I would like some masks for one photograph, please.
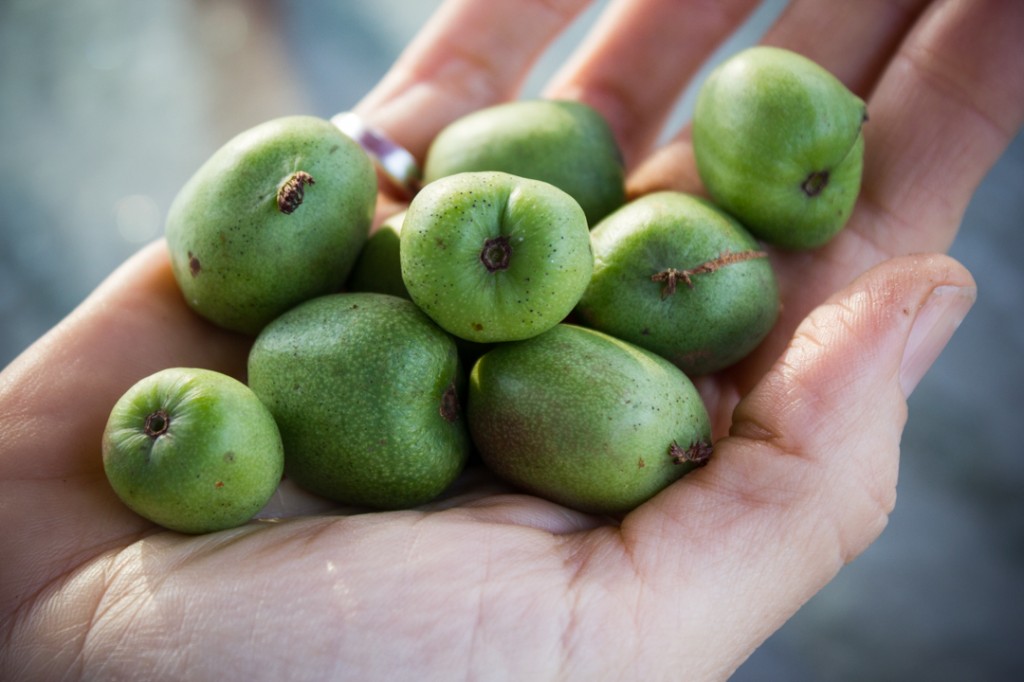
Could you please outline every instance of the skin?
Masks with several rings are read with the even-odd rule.
[[[503,344],[481,357],[470,372],[468,418],[473,441],[490,470],[521,488],[571,508],[595,514],[623,514],[636,507],[710,457],[710,423],[702,402],[689,379],[665,359],[597,331],[562,323],[542,334],[519,343]]]
[[[481,343],[521,340],[542,333],[564,319],[578,302],[592,274],[593,262],[588,224],[579,204],[565,192],[548,183],[499,172],[481,171],[446,176],[427,185],[410,205],[403,224],[400,247],[402,277],[413,301],[445,330],[464,340]]]
[[[125,504],[144,517],[167,528],[187,533],[204,533],[236,527],[250,520],[269,500],[280,482],[284,463],[284,453],[278,428],[271,414],[246,385],[224,374],[197,368],[166,368],[137,382],[115,404],[103,434],[103,468],[112,487]]]
[[[592,226],[625,202],[625,179],[622,158],[615,139],[604,120],[596,110],[579,102],[542,100],[527,100],[501,104],[471,113],[455,121],[440,132],[432,142],[425,161],[424,176],[427,182],[458,172],[492,170],[505,172],[554,184],[578,201]]]
[[[370,230],[377,184],[374,171],[365,153],[328,121],[310,116],[289,116],[269,121],[240,133],[212,155],[178,193],[168,213],[166,233],[175,275],[187,301],[197,312],[227,329],[254,334],[278,315],[301,301],[337,290],[345,280]]]
[[[961,265],[939,253],[950,245],[974,189],[1024,121],[1024,65],[1018,57],[1024,4],[994,0],[973,2],[847,3],[794,2],[764,39],[808,53],[865,98],[871,111],[863,192],[848,226],[828,246],[808,254],[772,253],[785,306],[776,328],[757,352],[728,372],[699,381],[717,437],[717,457],[614,525],[603,523],[470,475],[448,501],[420,510],[344,516],[284,485],[268,511],[286,519],[192,539],[162,533],[127,510],[103,483],[98,442],[107,409],[140,376],[170,365],[213,367],[241,376],[247,343],[198,319],[181,301],[161,242],[146,248],[116,271],[75,312],[5,369],[0,380],[0,524],[1,673],[10,678],[137,679],[158,669],[169,677],[222,680],[225,672],[248,679],[498,679],[723,679],[881,532],[893,506],[906,401],[973,301],[973,280]],[[699,189],[687,132],[652,150],[680,88],[753,4],[735,1],[696,6],[683,25],[677,0],[645,0],[613,5],[547,92],[591,102],[607,116],[629,162],[632,189]],[[432,136],[456,116],[513,96],[534,58],[586,2],[451,1],[422,32],[358,111],[421,158]],[[936,145],[935,140],[971,140],[971,145]]]

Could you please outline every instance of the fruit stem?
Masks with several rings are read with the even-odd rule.
[[[505,236],[498,236],[486,240],[480,253],[480,260],[489,272],[494,272],[507,269],[509,267],[511,252],[512,250],[509,238]]]
[[[713,446],[702,441],[698,441],[692,444],[687,448],[681,448],[675,440],[670,445],[668,451],[669,456],[673,459],[674,464],[690,463],[696,467],[701,467],[707,464],[713,453]]]
[[[679,281],[683,282],[687,287],[692,289],[694,285],[692,279],[696,275],[712,273],[725,266],[732,264],[754,259],[768,257],[765,251],[753,250],[738,252],[733,252],[726,250],[719,257],[705,262],[693,268],[678,270],[674,268],[668,268],[651,276],[651,280],[655,282],[666,282],[660,294],[663,300],[675,293]]]
[[[305,185],[312,185],[316,183],[310,174],[304,171],[297,171],[286,178],[279,187],[277,195],[277,204],[279,211],[285,214],[290,214],[296,210],[303,202],[304,196]]]

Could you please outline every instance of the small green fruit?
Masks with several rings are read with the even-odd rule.
[[[705,200],[675,192],[660,192],[641,197],[613,213],[591,232],[595,256],[594,274],[577,308],[582,323],[660,354],[691,376],[718,371],[742,359],[761,342],[774,325],[780,306],[778,288],[771,264],[752,236],[737,221]]]
[[[865,104],[830,73],[805,57],[779,48],[760,46],[746,49],[715,68],[698,92],[693,121],[693,143],[697,166],[702,181],[715,202],[737,217],[755,236],[787,249],[808,249],[827,243],[847,222],[860,189],[863,155],[862,123],[866,120]]]
[[[473,172],[448,176],[425,186],[408,207],[401,235],[400,252],[403,279],[413,301],[448,332],[467,340],[485,343],[524,339],[549,329],[571,312],[590,280],[593,264],[588,225],[577,201],[551,184],[498,172]]]
[[[406,211],[401,211],[385,220],[370,236],[360,253],[353,268],[347,284],[348,290],[355,292],[374,292],[388,294],[405,298],[410,298],[401,275],[400,248],[400,234]]]
[[[459,364],[455,343],[409,300],[377,293],[330,294],[301,304],[267,325],[255,341],[248,360],[249,384],[278,421],[286,451],[286,475],[307,490],[340,503],[373,508],[404,508],[427,502],[442,492],[457,477],[468,455],[469,443],[459,404]]]
[[[267,322],[301,301],[336,290],[343,284],[367,236],[375,205],[376,177],[372,164],[361,148],[328,121],[309,116],[292,116],[269,121],[241,133],[218,150],[181,189],[168,212],[166,233],[174,274],[189,306],[224,328],[247,333],[257,333]]]
[[[484,462],[499,476],[537,495],[584,512],[614,514],[628,512],[711,456],[709,417],[692,383],[679,369],[657,355],[594,330],[562,324],[537,337],[496,347],[478,360],[471,373],[468,406],[470,432]]]
[[[405,210],[388,218],[371,235],[363,249],[354,267],[347,286],[348,290],[354,292],[371,292],[382,293],[411,299],[402,277],[400,255],[400,236],[405,214]],[[464,367],[471,367],[473,362],[488,348],[490,344],[480,344],[458,337],[454,337]]]
[[[500,171],[554,184],[577,200],[586,214],[589,224],[593,225],[625,201],[625,177],[622,157],[610,128],[599,113],[587,105],[578,102],[555,100],[528,100],[500,104],[477,111],[456,120],[440,132],[431,145],[425,162],[424,177],[427,182],[458,173],[470,171]]]
[[[186,533],[204,533],[235,527],[248,521],[269,501],[281,478],[283,467],[283,448],[277,427],[271,415],[247,386],[231,377],[206,369],[172,368],[155,373],[137,382],[115,404],[103,434],[102,448],[105,473],[116,494],[135,512],[161,526]]]

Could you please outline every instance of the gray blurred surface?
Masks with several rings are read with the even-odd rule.
[[[161,233],[163,216],[177,189],[208,155],[232,134],[268,118],[293,112],[329,116],[354,104],[378,79],[439,2],[435,0],[314,0],[286,2],[79,0],[9,0],[0,4],[0,201],[0,365],[4,365],[65,315],[124,258]],[[1019,136],[976,193],[952,253],[972,270],[979,283],[979,301],[946,351],[913,395],[904,443],[898,505],[883,536],[756,653],[736,674],[736,680],[1024,680],[1024,653],[1016,638],[1024,629],[1024,447],[1024,323],[1021,299],[1024,277],[1024,140]],[[535,93],[597,13],[592,10],[547,54],[526,87]],[[743,34],[725,49],[753,40],[781,7],[777,0],[755,15]],[[688,99],[682,100],[677,119],[687,116]]]

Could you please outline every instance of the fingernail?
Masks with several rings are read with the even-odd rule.
[[[977,290],[973,287],[961,287],[950,285],[944,285],[935,288],[918,311],[905,347],[900,370],[900,381],[905,396],[909,396],[942,351],[976,300]]]

